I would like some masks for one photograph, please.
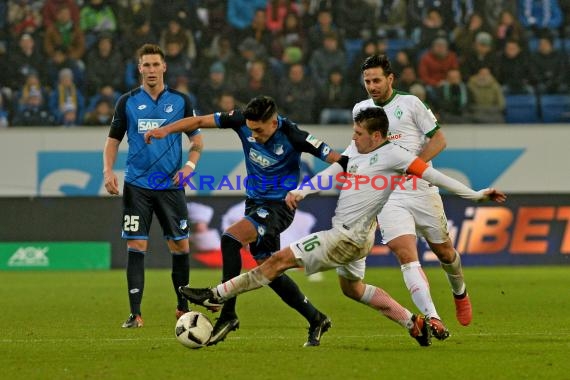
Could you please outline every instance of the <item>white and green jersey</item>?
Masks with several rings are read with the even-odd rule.
[[[387,142],[370,153],[362,154],[357,152],[356,148],[352,149],[348,148],[344,155],[348,156],[348,161],[346,169],[346,176],[342,179],[337,178],[338,185],[341,189],[334,216],[332,222],[333,226],[342,231],[357,243],[365,243],[369,234],[370,230],[376,228],[376,215],[382,210],[394,188],[393,183],[394,179],[404,176],[407,169],[421,177],[422,171],[409,166],[418,158],[398,145]],[[420,165],[420,169],[424,169],[428,166],[422,162],[424,166]]]
[[[364,100],[356,104],[353,108],[353,118],[362,109],[370,107],[378,106],[383,108],[389,120],[389,126],[388,137],[390,141],[405,148],[414,155],[419,155],[429,138],[440,128],[436,119],[430,108],[414,95],[394,90],[391,97],[385,102],[380,104],[375,104],[372,99]],[[397,189],[393,193],[392,198],[403,198],[413,196],[420,196],[438,191],[437,187],[430,184],[423,180],[417,180],[417,186],[413,190],[408,186],[405,190]]]

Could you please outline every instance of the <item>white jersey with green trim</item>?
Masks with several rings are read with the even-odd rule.
[[[384,103],[376,105],[372,99],[367,99],[356,104],[353,108],[353,118],[362,109],[377,106],[382,107],[387,115],[389,123],[388,139],[392,142],[403,147],[415,155],[419,155],[429,138],[439,127],[437,120],[429,107],[420,100],[417,96],[401,92],[394,90],[392,96]],[[391,198],[403,198],[413,196],[422,196],[431,193],[437,193],[439,189],[423,180],[418,179],[414,190],[410,185],[403,189],[396,189]],[[431,162],[427,163],[431,166]]]
[[[391,143],[387,142],[370,153],[362,154],[357,152],[356,148],[350,150],[346,176],[341,179],[337,176],[338,185],[341,190],[332,222],[333,226],[344,232],[354,243],[363,244],[369,239],[370,230],[376,228],[376,217],[388,200],[397,182],[402,181],[406,171],[410,165],[417,157],[401,147]]]

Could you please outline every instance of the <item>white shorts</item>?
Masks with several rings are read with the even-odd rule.
[[[350,239],[342,232],[335,228],[329,230],[317,232],[309,235],[290,244],[292,250],[299,266],[303,266],[307,275],[336,268],[338,274],[346,278],[355,280],[364,278],[365,264],[365,260],[374,242],[374,229],[372,229],[368,239],[365,244],[359,245]]]
[[[378,222],[382,237],[382,242],[385,244],[397,237],[404,235],[414,235],[418,234],[424,237],[428,241],[432,243],[442,243],[448,240],[449,236],[447,225],[447,220],[440,195],[437,193],[432,193],[424,196],[395,199],[390,198],[378,216]]]

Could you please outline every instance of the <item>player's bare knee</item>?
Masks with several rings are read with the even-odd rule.
[[[365,287],[362,281],[353,281],[342,278],[340,280],[340,286],[342,291],[345,296],[354,300],[359,301],[362,297]]]
[[[127,248],[142,252],[146,252],[148,244],[149,243],[145,240],[127,240]]]

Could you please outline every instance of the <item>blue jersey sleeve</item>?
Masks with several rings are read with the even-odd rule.
[[[130,95],[130,92],[121,96],[117,102],[114,113],[108,137],[113,138],[117,140],[122,141],[127,131],[127,125],[126,104],[127,100]]]
[[[296,124],[285,118],[280,118],[281,126],[282,131],[287,137],[296,151],[301,152],[305,152],[310,154],[325,161],[331,151],[330,146],[307,132],[299,128]]]

